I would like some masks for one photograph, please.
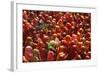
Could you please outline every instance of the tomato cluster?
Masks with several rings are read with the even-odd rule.
[[[27,10],[23,10],[23,20],[22,18],[23,26],[23,62],[33,62],[50,61],[54,61],[71,60],[86,60],[91,59],[91,15],[90,13],[74,12],[69,12],[47,11],[43,11]]]

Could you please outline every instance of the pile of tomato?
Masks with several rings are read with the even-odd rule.
[[[73,12],[51,11],[47,11],[23,10],[22,14],[23,14],[22,22],[23,22],[23,57],[23,62],[33,62],[50,61],[55,61],[72,60],[87,60],[91,59],[91,13]]]

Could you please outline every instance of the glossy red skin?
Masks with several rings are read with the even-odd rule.
[[[47,60],[50,61],[54,61],[54,52],[53,51],[49,51],[47,56]]]

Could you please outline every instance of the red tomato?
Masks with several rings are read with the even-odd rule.
[[[33,56],[32,53],[32,47],[30,46],[26,46],[24,55],[25,55],[26,60],[30,61],[30,59],[31,61]]]
[[[53,51],[49,51],[48,53],[47,60],[49,61],[53,61],[54,59],[54,52]]]

